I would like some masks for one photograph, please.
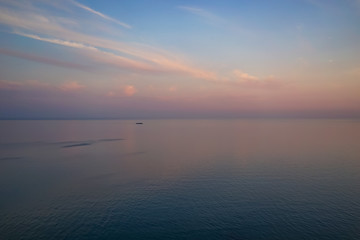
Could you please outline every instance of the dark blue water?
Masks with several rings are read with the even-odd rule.
[[[130,121],[0,121],[0,239],[360,239],[360,121],[356,120],[247,120],[146,120],[142,126]]]

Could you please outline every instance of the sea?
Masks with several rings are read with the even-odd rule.
[[[205,119],[139,120],[144,124],[136,124],[137,120],[0,120],[0,240],[39,239],[183,239],[296,240],[304,239],[327,240],[360,240],[360,120],[351,119]]]

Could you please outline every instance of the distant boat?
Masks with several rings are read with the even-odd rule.
[[[136,124],[140,125],[144,123],[142,122],[136,122]]]

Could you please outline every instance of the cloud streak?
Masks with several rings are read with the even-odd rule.
[[[263,89],[272,90],[280,87],[285,85],[285,83],[279,79],[275,78],[274,76],[262,77],[255,76],[238,69],[234,69],[231,73],[231,74],[226,77],[220,78],[218,78],[212,81],[213,83],[218,84],[231,86],[235,86],[240,88],[253,89]]]
[[[124,42],[96,36],[72,30],[71,26],[64,24],[64,18],[51,16],[45,11],[41,9],[37,9],[37,11],[29,12],[24,9],[20,5],[15,8],[5,8],[0,6],[0,23],[8,26],[12,29],[12,33],[37,40],[82,50],[80,54],[87,57],[96,62],[110,66],[131,71],[143,71],[146,73],[166,73],[176,75],[187,75],[199,79],[214,80],[217,76],[212,72],[195,67],[185,61],[181,60],[174,54],[142,44]],[[75,22],[81,27],[83,22],[75,19],[70,16],[66,20],[71,22]]]
[[[236,69],[233,72],[233,73],[239,80],[250,81],[254,80],[258,80],[260,78],[251,75],[240,70]]]
[[[212,13],[211,12],[201,8],[192,7],[188,6],[178,6],[177,8],[185,11],[190,13],[201,17],[205,19],[210,21],[212,23],[224,23],[225,21],[225,20],[218,16]]]
[[[95,47],[89,46],[86,45],[81,43],[69,41],[61,40],[62,39],[48,38],[40,37],[40,36],[32,34],[28,34],[20,32],[15,32],[17,31],[13,32],[18,35],[30,38],[37,40],[51,43],[69,47],[83,49],[93,50],[97,50]]]
[[[13,50],[0,48],[0,54],[9,56],[37,62],[45,64],[48,64],[60,67],[76,69],[85,71],[89,71],[91,68],[88,66],[81,64],[63,61],[55,59],[31,54]]]
[[[102,18],[115,23],[121,26],[129,29],[132,28],[131,26],[125,23],[119,21],[106,15],[91,8],[78,2],[74,0],[71,1],[71,2],[78,7],[83,9],[89,12],[101,17]]]
[[[0,91],[10,91],[21,92],[25,93],[26,92],[33,92],[40,93],[45,96],[48,95],[65,94],[72,93],[77,94],[80,90],[84,90],[88,87],[83,84],[81,84],[77,81],[66,81],[60,84],[47,83],[34,80],[30,80],[18,82],[10,81],[0,80]]]

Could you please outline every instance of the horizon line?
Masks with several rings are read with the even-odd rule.
[[[315,120],[318,119],[320,120],[325,119],[342,120],[340,119],[347,120],[360,120],[360,116],[351,117],[347,116],[243,116],[239,117],[141,117],[107,118],[39,118],[0,118],[0,121],[37,121],[46,120],[53,121],[80,120],[78,121],[87,120],[144,120],[220,120],[253,119],[307,119],[311,119]]]

